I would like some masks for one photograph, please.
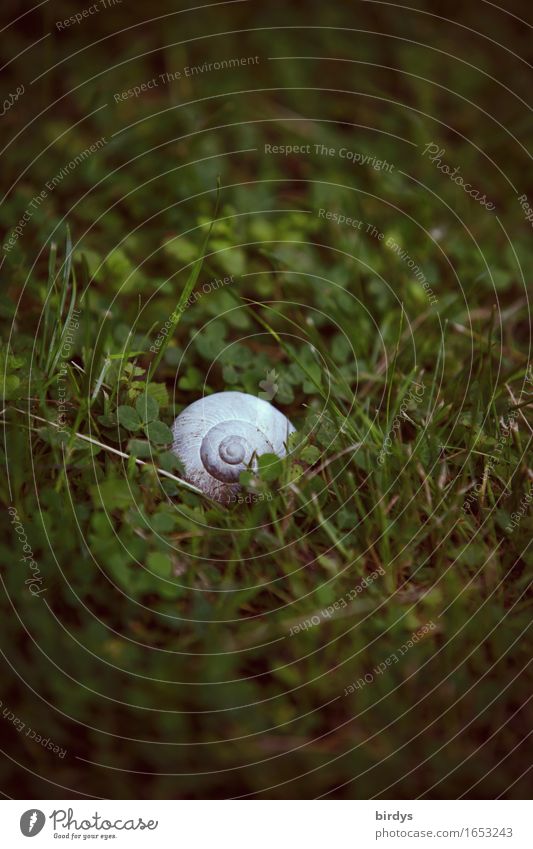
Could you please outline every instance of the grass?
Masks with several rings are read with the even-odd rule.
[[[361,87],[402,98],[410,105],[400,114],[339,93],[326,104],[317,87],[317,63],[258,68],[254,100],[171,110],[172,96],[190,100],[227,91],[227,81],[214,77],[102,110],[72,129],[73,96],[6,160],[13,180],[51,137],[55,142],[10,196],[0,215],[9,233],[45,180],[101,134],[112,141],[73,172],[48,198],[48,213],[37,216],[1,266],[4,474],[1,501],[16,509],[47,590],[36,599],[23,582],[28,573],[9,513],[2,539],[4,706],[67,750],[64,761],[26,740],[5,720],[4,792],[37,798],[93,795],[114,798],[305,798],[524,797],[530,685],[527,634],[531,619],[531,516],[524,498],[531,492],[529,315],[524,283],[531,271],[530,236],[509,186],[494,176],[486,159],[474,160],[468,137],[479,140],[478,117],[463,105],[456,114],[457,134],[420,116],[420,112],[451,116],[454,102],[426,82],[362,72]],[[265,378],[276,384],[274,402],[297,427],[287,458],[242,478],[250,503],[223,508],[189,485],[171,448],[171,426],[178,412],[202,395],[232,389],[257,395]],[[448,156],[496,199],[501,226],[397,135],[419,146],[439,139]],[[432,76],[494,108],[505,126],[518,131],[519,119],[492,83],[472,72],[456,80],[457,67],[439,55]],[[311,154],[273,158],[262,151],[264,143],[325,145],[360,150],[395,164],[390,174]],[[130,68],[79,92],[75,115],[154,73],[149,58],[137,57]],[[308,55],[353,55],[349,34],[308,34]],[[227,43],[230,55],[273,54],[268,32]],[[387,240],[400,244],[424,272],[438,300],[433,303]],[[320,86],[346,90],[356,84],[337,63],[325,64]],[[319,217],[322,207],[374,225],[382,237]],[[403,28],[395,16],[374,10],[365,23]],[[64,66],[64,86],[75,84],[88,59]],[[412,58],[397,44],[390,65],[412,72]],[[487,154],[504,161],[503,135],[487,139]],[[192,46],[188,55],[161,53],[175,65],[199,59]],[[292,35],[279,31],[274,53],[285,56]],[[124,133],[123,127],[154,111],[160,117]],[[505,173],[520,186],[520,163],[510,160]],[[312,13],[335,26],[341,10],[318,11]],[[448,30],[431,36],[444,51],[452,37]],[[513,65],[508,56],[496,75],[509,81]],[[155,354],[150,349],[168,320],[170,329]],[[383,134],[361,128],[382,118]],[[238,71],[229,90],[245,87]],[[416,72],[426,77],[422,52]],[[64,429],[57,409],[65,399]],[[93,54],[105,65],[104,45]],[[300,20],[296,3],[287,19]],[[522,36],[509,26],[519,49]]]

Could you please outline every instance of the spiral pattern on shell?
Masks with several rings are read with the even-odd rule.
[[[186,479],[214,499],[226,503],[240,490],[239,477],[241,472],[256,465],[255,458],[266,453],[273,453],[280,457],[285,456],[288,437],[295,429],[289,420],[278,410],[266,401],[254,396],[238,392],[229,391],[218,393],[202,398],[185,408],[177,417],[173,426],[173,450],[184,465]]]

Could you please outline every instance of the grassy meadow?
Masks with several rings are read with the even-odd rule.
[[[0,293],[3,445],[1,565],[2,662],[0,790],[14,798],[525,798],[528,794],[527,738],[531,727],[531,399],[533,384],[528,286],[532,274],[530,133],[531,57],[527,4],[419,2],[417,9],[372,2],[226,2],[190,11],[183,3],[102,3],[75,22],[81,5],[55,0],[36,9],[8,0],[3,5],[3,80]],[[296,426],[283,460],[267,455],[242,476],[242,499],[226,507],[189,486],[172,447],[171,424],[182,409],[204,395],[229,390],[269,398]]]

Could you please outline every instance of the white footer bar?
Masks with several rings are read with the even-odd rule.
[[[45,847],[77,844],[99,846],[204,849],[311,849],[318,847],[365,849],[372,846],[417,849],[444,847],[495,847],[499,849],[531,849],[533,845],[533,829],[529,816],[531,806],[528,801],[453,801],[431,800],[409,801],[268,801],[252,800],[230,801],[143,800],[89,801],[6,800],[0,803],[1,844],[7,848],[22,846]]]

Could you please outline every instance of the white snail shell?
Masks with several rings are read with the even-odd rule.
[[[256,466],[256,457],[266,453],[272,453],[281,457],[285,456],[288,435],[296,430],[291,423],[279,410],[263,399],[244,393],[229,391],[203,397],[185,408],[176,418],[172,428],[174,440],[172,449],[182,462],[185,469],[185,478],[212,498],[227,504],[240,489],[239,476],[242,471]]]

